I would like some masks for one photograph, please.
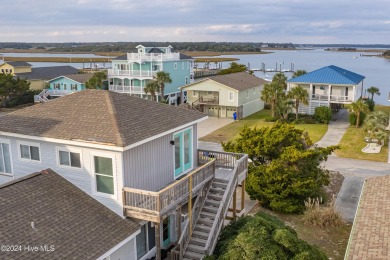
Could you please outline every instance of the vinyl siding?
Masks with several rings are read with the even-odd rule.
[[[146,143],[124,152],[123,157],[124,171],[124,186],[126,187],[146,190],[151,191],[157,191],[168,185],[170,183],[174,181],[174,146],[169,143],[173,138],[174,133],[172,133]],[[197,133],[196,131],[197,127],[195,123],[192,127],[193,135],[193,166],[197,164],[197,158],[196,154],[197,148]]]
[[[2,138],[10,140],[12,167],[13,174],[15,179],[25,176],[32,173],[40,171],[44,169],[50,168],[79,188],[121,216],[123,215],[122,208],[122,187],[123,187],[121,175],[122,169],[121,154],[117,152],[95,150],[87,148],[71,146],[65,146],[69,149],[75,149],[80,150],[81,154],[82,165],[82,169],[71,167],[58,166],[57,161],[57,147],[65,147],[64,145],[60,144],[45,142],[30,141],[26,139],[3,137]],[[115,185],[116,189],[114,198],[105,197],[95,194],[94,189],[93,162],[93,153],[102,153],[114,157],[113,161],[113,165],[116,165],[114,173],[116,182]],[[40,148],[40,156],[41,162],[20,160],[18,145],[20,142],[33,143],[39,144]],[[13,180],[13,178],[0,175],[0,184]]]
[[[260,91],[261,93],[262,86],[258,86],[258,87],[251,88],[246,90],[240,91],[238,95],[239,95],[238,102],[239,106],[243,105],[243,118],[263,109],[264,107],[264,102],[260,100]]]

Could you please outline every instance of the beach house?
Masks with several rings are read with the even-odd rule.
[[[331,108],[335,106],[339,106],[345,104],[350,104],[356,101],[361,97],[363,90],[363,81],[365,77],[356,73],[347,70],[333,65],[330,65],[289,80],[287,82],[287,91],[297,86],[301,86],[309,92],[308,101],[308,106],[301,104],[298,112],[304,114],[314,114],[315,108],[321,106],[326,106]]]
[[[0,183],[6,183],[49,168],[121,217],[135,219],[140,226],[136,239],[136,247],[137,259],[146,259],[156,255],[159,260],[164,249],[172,249],[171,254],[177,257],[184,257],[199,259],[213,251],[231,202],[235,200],[237,184],[244,184],[247,173],[247,155],[201,150],[197,148],[197,124],[208,117],[204,114],[111,91],[99,90],[84,90],[49,102],[37,104],[2,116],[0,127]],[[237,203],[233,203],[232,213],[238,212]],[[120,259],[135,259],[134,256]]]
[[[194,78],[194,74],[192,66],[193,59],[186,55],[172,51],[172,46],[164,47],[145,47],[139,44],[136,48],[137,52],[128,54],[112,59],[112,69],[108,69],[108,74],[109,90],[121,93],[125,93],[142,97],[146,97],[144,89],[148,81],[152,81],[160,70],[170,74],[171,83],[166,83],[163,95],[168,98],[170,104],[180,103],[180,94],[179,87],[193,82]]]

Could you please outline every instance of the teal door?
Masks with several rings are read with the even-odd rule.
[[[192,129],[188,129],[176,134],[174,134],[175,150],[175,170],[174,177],[176,178],[178,177],[192,168],[192,146],[193,148],[192,139]]]

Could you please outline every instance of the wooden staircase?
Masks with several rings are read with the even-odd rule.
[[[206,244],[217,216],[218,210],[221,205],[221,202],[227,186],[229,181],[218,179],[214,179],[203,206],[198,219],[195,225],[193,233],[186,250],[184,254],[184,259],[189,260],[195,260],[202,259],[205,255],[205,250]]]
[[[49,101],[48,97],[50,96],[50,91],[47,89],[43,89],[39,94],[34,96],[34,102],[37,103],[41,103]]]

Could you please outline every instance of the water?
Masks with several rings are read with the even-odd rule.
[[[374,85],[380,89],[381,96],[374,96],[374,99],[377,104],[390,105],[388,98],[390,90],[390,60],[379,57],[361,57],[360,54],[365,54],[374,55],[377,53],[351,52],[346,52],[326,51],[322,49],[317,49],[313,50],[279,51],[274,51],[270,54],[227,55],[217,57],[238,58],[237,62],[248,66],[248,61],[251,68],[261,68],[263,61],[266,69],[275,69],[278,62],[278,68],[287,69],[291,68],[293,62],[295,70],[305,70],[308,72],[321,68],[325,66],[334,65],[362,75],[366,77],[363,82],[364,90]],[[275,73],[269,72],[262,72],[256,71],[254,75],[270,80]],[[223,62],[224,69],[229,66],[230,62]],[[293,73],[284,73],[290,79]]]

